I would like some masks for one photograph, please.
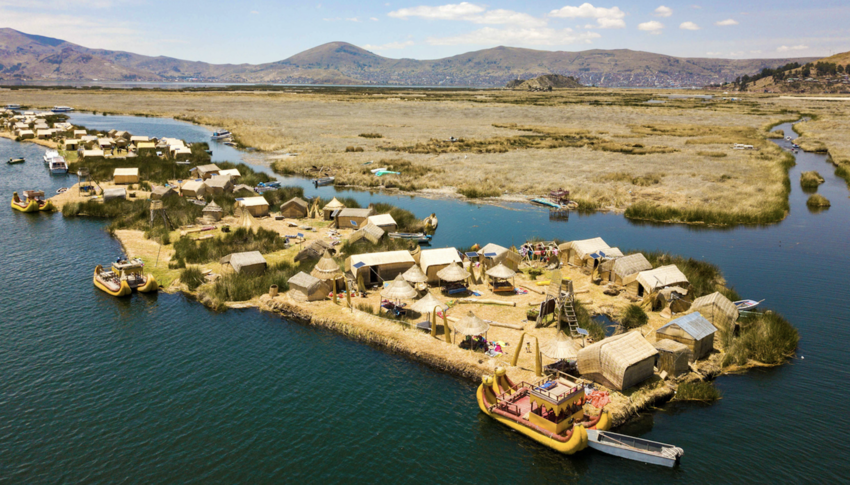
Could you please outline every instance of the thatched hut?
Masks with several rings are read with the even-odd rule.
[[[689,372],[689,361],[692,361],[692,352],[684,344],[668,339],[663,339],[656,342],[655,347],[658,352],[656,362],[656,366],[660,372],[667,372],[668,376],[675,377]]]
[[[709,354],[714,346],[714,335],[717,329],[706,319],[699,312],[695,312],[682,316],[671,321],[656,331],[656,340],[669,339],[684,344],[692,353],[692,360],[698,360]]]
[[[584,376],[617,390],[627,389],[644,381],[653,375],[656,353],[656,349],[638,332],[629,332],[623,334],[610,337],[579,350],[577,359],[578,371]]]
[[[125,188],[121,187],[114,187],[112,188],[105,188],[102,194],[103,200],[106,201],[117,199],[127,199],[127,192]]]
[[[230,177],[217,175],[211,177],[204,182],[207,188],[207,193],[214,195],[221,195],[232,192],[233,184]]]
[[[731,329],[736,323],[739,317],[739,312],[735,304],[719,292],[716,292],[711,294],[695,299],[690,307],[690,312],[698,312],[714,326],[718,329]]]
[[[215,222],[217,222],[221,220],[223,216],[223,210],[214,200],[207,204],[202,211],[203,216]]]
[[[427,277],[422,271],[419,266],[415,265],[402,274],[402,275],[406,281],[416,284],[417,283],[423,283],[427,282]]]
[[[333,259],[328,251],[325,252],[321,259],[316,264],[311,272],[312,276],[328,283],[335,293],[341,286],[338,280],[343,279],[344,275],[338,264]],[[344,284],[342,286],[344,289]]]
[[[257,194],[256,190],[252,187],[248,185],[244,184],[236,184],[233,188],[233,192],[234,196],[239,197],[245,197],[254,196]]]
[[[593,269],[599,261],[590,256],[599,251],[610,249],[610,246],[600,237],[590,239],[572,241],[559,245],[559,252],[561,261],[565,263],[570,263],[576,266],[587,266]]]
[[[359,241],[367,241],[373,244],[378,244],[383,237],[385,233],[383,229],[371,223],[371,221],[367,221],[367,223],[353,233],[349,238],[349,244],[353,244]]]
[[[437,272],[438,279],[442,282],[456,283],[465,281],[472,275],[463,268],[457,263],[453,263]]]
[[[332,248],[331,244],[322,240],[313,240],[308,246],[303,249],[293,258],[296,263],[307,260],[317,260],[321,258],[323,254],[327,251],[333,254],[336,251]]]
[[[207,164],[194,167],[190,170],[190,174],[194,177],[203,179],[204,180],[208,179],[216,175],[219,175],[221,169],[217,165],[213,164]]]
[[[174,189],[170,187],[161,186],[153,187],[150,196],[151,200],[161,200],[169,197],[178,195]]]
[[[517,253],[499,245],[493,243],[489,243],[476,252],[479,256],[479,260],[485,268],[489,269],[501,264],[516,272],[521,261],[521,256]]]
[[[184,197],[199,197],[203,196],[206,192],[206,186],[203,181],[191,180],[184,183],[181,187],[181,192]]]
[[[139,168],[115,168],[113,175],[113,182],[116,184],[134,184],[139,182]]]
[[[367,218],[374,214],[374,209],[370,208],[344,208],[335,213],[334,219],[336,227],[341,229],[343,228],[358,229],[366,224]]]
[[[290,295],[294,300],[304,302],[320,300],[327,298],[328,290],[327,284],[315,277],[301,271],[288,280],[290,291]]]
[[[453,324],[453,331],[457,334],[468,336],[486,335],[490,328],[490,325],[469,311],[468,314]]]
[[[267,266],[267,262],[259,251],[249,251],[247,252],[233,253],[220,259],[220,264],[224,265],[229,264],[236,273],[258,276],[263,274]]]
[[[280,207],[280,212],[283,217],[298,219],[307,217],[308,203],[299,197],[295,197],[283,203]]]
[[[667,265],[650,270],[640,272],[632,283],[626,285],[627,291],[634,294],[639,297],[656,292],[669,287],[676,286],[687,289],[690,285],[686,276],[674,265]]]
[[[610,269],[607,280],[616,284],[626,286],[634,281],[639,273],[643,271],[652,270],[652,265],[641,252],[618,258],[610,262]],[[609,262],[604,262],[602,276],[604,281],[606,276],[604,266],[608,266]],[[638,284],[632,286],[636,294]]]
[[[255,217],[259,217],[268,216],[269,212],[269,203],[263,196],[256,196],[254,197],[246,197],[236,201],[236,206],[242,208]]]
[[[237,179],[241,177],[241,175],[238,169],[234,168],[235,169],[223,169],[219,171],[219,176],[226,176],[230,178],[234,181]]]
[[[384,231],[388,233],[397,231],[397,223],[391,215],[387,213],[388,214],[384,214],[372,215],[367,218],[370,223],[380,228]]]
[[[404,273],[413,266],[415,262],[409,251],[400,250],[384,252],[359,254],[348,257],[345,262],[345,269],[350,272],[357,282],[359,287],[363,288],[389,280],[393,279],[398,275]]]
[[[434,249],[422,250],[419,256],[419,264],[422,271],[427,277],[429,283],[439,283],[438,272],[452,264],[460,264],[462,260],[460,255],[456,248],[442,248]]]
[[[333,220],[334,213],[345,208],[345,205],[341,202],[335,197],[327,204],[323,208],[323,219],[328,221]]]

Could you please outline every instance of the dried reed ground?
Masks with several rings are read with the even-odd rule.
[[[653,93],[640,91],[606,92],[598,90],[563,91],[544,94],[491,91],[384,91],[357,90],[346,93],[306,89],[302,92],[268,93],[204,93],[76,91],[21,91],[0,93],[0,101],[42,106],[65,104],[98,111],[173,116],[212,126],[224,126],[235,132],[241,144],[272,152],[277,150],[301,154],[278,163],[282,170],[303,173],[312,166],[327,168],[341,180],[364,186],[389,181],[400,187],[452,194],[466,187],[512,195],[536,195],[558,186],[570,189],[577,198],[595,201],[600,207],[621,210],[641,201],[679,209],[696,208],[746,216],[738,219],[754,221],[753,215],[781,212],[787,198],[786,175],[781,152],[765,139],[764,128],[818,108],[823,103],[752,96],[738,103],[677,101],[658,106],[642,104]],[[513,124],[559,131],[582,130],[613,145],[633,144],[677,150],[673,153],[636,155],[589,148],[513,149],[503,153],[469,153],[413,154],[386,149],[453,137],[482,141],[529,135],[528,131],[496,127]],[[402,177],[379,179],[364,172],[364,162],[404,166]],[[729,150],[733,143],[754,143],[762,149],[757,152]],[[846,116],[844,103],[828,108],[832,116]],[[379,133],[383,138],[362,138],[361,133]],[[364,148],[363,152],[345,152],[349,146]]]

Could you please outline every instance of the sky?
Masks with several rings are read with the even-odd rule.
[[[606,0],[592,3],[548,0],[538,1],[501,0],[457,2],[419,0],[407,1],[360,0],[344,2],[321,0],[316,2],[251,0],[188,2],[169,0],[0,0],[0,27],[9,27],[23,32],[54,37],[85,46],[215,63],[261,63],[277,61],[326,42],[345,41],[390,58],[434,59],[502,45],[556,51],[579,51],[591,49],[633,49],[683,57],[747,58],[822,57],[850,50],[850,0],[796,0],[748,1],[742,0],[638,1],[626,2]]]

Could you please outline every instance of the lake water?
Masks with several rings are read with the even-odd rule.
[[[725,230],[631,223],[619,215],[571,216],[568,222],[549,221],[547,211],[519,204],[506,208],[342,190],[362,203],[385,200],[424,216],[436,211],[440,221],[433,247],[492,242],[511,246],[531,236],[569,240],[600,236],[618,247],[664,250],[715,262],[745,298],[766,299],[764,306],[780,311],[799,328],[802,337],[797,359],[782,367],[722,377],[715,382],[726,397],[715,405],[669,405],[620,431],[682,446],[686,452],[681,467],[669,469],[638,464],[586,450],[575,457],[560,456],[480,414],[474,399],[475,385],[325,331],[295,324],[250,309],[215,313],[179,295],[137,295],[120,301],[96,290],[90,281],[93,267],[117,257],[121,247],[102,230],[104,222],[0,209],[6,244],[0,250],[0,383],[0,481],[14,483],[94,482],[98,483],[342,481],[390,483],[469,482],[485,476],[496,483],[531,482],[653,483],[674,480],[684,483],[819,482],[847,480],[849,447],[843,433],[848,427],[848,341],[850,207],[847,188],[822,156],[800,153],[792,173],[791,213],[781,224]],[[0,161],[23,154],[29,160],[23,165],[0,164],[0,194],[34,188],[51,193],[77,179],[50,175],[41,161],[42,147],[0,139]],[[172,120],[74,114],[72,121],[93,128],[114,128],[139,134],[208,141],[208,130]],[[810,214],[799,186],[799,171],[815,169],[828,180],[818,190],[834,204],[825,212]],[[238,161],[241,153],[213,142],[214,160]],[[333,187],[315,189],[302,179],[283,179],[306,187],[309,195],[334,193]]]

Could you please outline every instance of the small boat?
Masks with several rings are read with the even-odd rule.
[[[225,143],[224,141],[224,145],[232,147],[236,147],[238,145],[234,142],[230,141],[226,141]]]
[[[19,158],[11,158],[6,162],[9,164],[15,164],[24,163],[25,161],[26,160],[22,157],[17,157]]]
[[[404,239],[420,239],[429,240],[433,237],[424,233],[403,233],[393,232],[388,234],[389,238]]]
[[[189,165],[192,163],[189,161],[176,161],[175,164],[180,165]]]
[[[552,208],[561,208],[561,206],[547,199],[541,198],[536,198],[529,201],[532,202],[532,203]]]
[[[323,186],[331,185],[335,182],[335,177],[331,176],[327,177],[323,177],[311,180],[316,187]]]
[[[211,139],[216,140],[222,140],[227,139],[232,137],[232,133],[227,130],[219,130],[215,132],[211,135]]]
[[[494,376],[486,375],[482,377],[482,383],[475,394],[480,410],[498,422],[558,452],[571,455],[588,447],[588,431],[592,429],[605,430],[610,428],[612,421],[609,413],[603,409],[599,415],[588,418],[584,415],[583,406],[586,400],[583,386],[564,377],[550,378],[546,376],[533,383],[522,382],[515,384],[507,377],[505,369],[497,366]]]
[[[741,300],[733,302],[737,308],[739,312],[742,311],[750,311],[756,308],[760,303],[765,300],[756,301],[747,299],[748,300]]]
[[[272,181],[273,182],[269,182],[265,183],[261,182],[257,185],[260,187],[272,188],[276,189],[281,187],[281,186],[280,182]]]
[[[587,434],[589,447],[598,451],[615,456],[645,463],[673,467],[678,463],[685,451],[675,446],[611,432],[607,431],[588,429]]]
[[[5,109],[12,110],[19,110],[22,108],[21,105],[17,104],[7,104],[5,107]]]
[[[402,174],[400,172],[385,170],[380,170],[375,172],[376,177],[380,177],[384,175],[391,175],[393,174],[398,175]]]
[[[96,266],[93,277],[93,283],[98,288],[112,296],[119,297],[130,295],[133,291],[144,292],[152,292],[158,290],[158,285],[154,277],[150,274],[142,275],[143,264],[139,259],[128,261],[119,261],[113,264],[110,270],[105,271],[101,265]]]
[[[44,200],[44,191],[31,191],[24,191],[24,198],[19,197],[17,192],[13,192],[13,198],[11,202],[11,207],[16,210],[23,212],[54,211],[55,208],[50,200]]]
[[[57,188],[56,194],[61,194],[65,193],[68,189],[67,187],[62,187],[58,189]]]
[[[65,113],[69,112],[74,111],[74,108],[66,106],[55,106],[52,108],[52,112],[57,113]]]

